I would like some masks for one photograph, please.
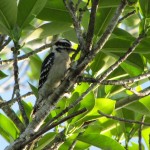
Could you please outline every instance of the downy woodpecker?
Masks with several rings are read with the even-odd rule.
[[[46,57],[42,64],[41,71],[40,80],[39,78],[38,94],[39,96],[34,107],[33,113],[34,115],[42,104],[42,100],[43,100],[53,93],[55,89],[59,86],[62,80],[65,76],[66,71],[67,71],[70,66],[71,61],[70,60],[69,53],[75,50],[70,47],[72,46],[71,42],[66,39],[60,39],[52,46],[52,50],[50,54]]]

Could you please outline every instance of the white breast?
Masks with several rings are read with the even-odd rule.
[[[39,91],[39,95],[42,95],[42,97],[46,97],[52,93],[55,89],[56,88],[58,87],[65,76],[66,71],[67,71],[70,66],[70,61],[69,54],[65,51],[60,52],[62,53],[57,52],[55,57],[54,64],[51,69],[48,76],[47,80],[44,84],[43,86]]]

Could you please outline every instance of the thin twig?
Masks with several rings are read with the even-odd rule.
[[[6,35],[4,35],[0,34],[0,47],[2,45],[6,37]]]
[[[112,19],[110,23],[103,34],[102,35],[100,39],[99,40],[96,45],[93,46],[95,47],[91,48],[94,50],[91,50],[95,53],[96,50],[99,49],[101,50],[104,45],[110,36],[116,26],[119,19],[120,14],[122,13],[127,4],[127,0],[121,0],[121,2],[115,13],[113,18]]]
[[[0,102],[0,108],[2,108],[6,106],[7,105],[8,106],[12,106],[14,102],[15,103],[17,100],[17,98],[12,99],[7,101],[5,101],[1,99]],[[29,92],[25,94],[20,97],[21,100],[29,96],[32,96],[34,94],[31,92]]]
[[[81,25],[78,18],[77,17],[75,12],[75,10],[76,12],[75,7],[71,1],[67,2],[67,0],[63,0],[63,1],[65,5],[65,6],[69,12],[72,18],[73,22],[74,28],[76,32],[79,43],[81,47],[81,49],[82,49],[84,42],[84,38],[83,40]]]
[[[96,0],[92,1],[92,6],[91,10],[89,23],[88,27],[88,31],[86,37],[86,45],[85,43],[86,46],[85,51],[88,51],[91,45],[93,36],[94,34],[95,19],[96,15],[94,14],[96,14],[96,10],[99,0]]]
[[[81,2],[81,0],[78,0],[75,6],[75,11],[77,11],[79,6]]]
[[[64,130],[57,134],[53,140],[51,141],[49,141],[51,142],[42,149],[44,150],[58,150],[60,146],[61,146],[66,139],[66,137],[65,133],[66,129],[64,129]]]
[[[14,72],[14,82],[15,80],[14,92],[16,96],[20,111],[26,125],[27,127],[28,122],[29,122],[25,111],[22,103],[20,97],[21,97],[20,94],[19,79],[18,74],[19,76],[18,67],[18,62],[17,58],[18,52],[19,48],[18,50],[18,46],[14,41],[14,46],[15,46],[13,50],[14,64],[13,62]]]
[[[128,90],[129,90],[135,94],[140,97],[146,96],[150,94],[150,89],[146,90],[143,92],[142,91],[138,92],[134,89],[126,84],[122,85]]]
[[[118,101],[116,103],[115,109],[117,110],[122,108],[134,102],[140,100],[138,99],[142,98],[134,94],[130,96],[129,96]],[[141,91],[144,92],[149,91],[150,89],[150,87],[147,88]]]
[[[17,57],[17,60],[20,61],[26,59],[27,59],[31,56],[46,49],[52,46],[54,44],[52,43],[48,44],[46,44],[42,46],[41,47],[36,49],[33,51],[21,56]],[[3,64],[1,65],[6,64],[13,62],[13,57],[12,59],[2,60],[0,60],[0,64]]]
[[[74,148],[77,142],[78,137],[82,135],[83,134],[82,130],[77,136],[68,149],[69,150],[74,150]]]
[[[6,45],[8,45],[11,40],[11,38],[9,36],[7,40],[5,40],[5,41],[0,47],[0,51],[2,51]]]
[[[137,124],[143,125],[146,126],[150,126],[150,123],[148,123],[141,121],[130,120],[116,117],[117,116],[111,116],[104,113],[99,110],[98,109],[98,113],[101,115],[111,119],[116,120],[123,122],[134,124],[134,123]]]
[[[133,54],[132,53],[135,49],[140,43],[144,38],[145,36],[145,34],[141,34],[140,36],[139,34],[139,37],[135,39],[135,40],[131,46],[129,48],[125,54],[119,58],[117,62],[116,62],[112,65],[111,65],[107,71],[103,73],[99,79],[99,82],[101,82],[109,76],[107,75],[109,75],[117,68],[119,68],[117,67],[131,55],[129,54]]]
[[[136,13],[136,10],[134,10],[128,13],[124,16],[118,20],[118,24],[122,22],[124,20],[130,17]]]
[[[75,139],[72,143],[70,147],[69,146],[68,150],[74,150],[74,148],[77,142],[77,139]]]
[[[138,133],[138,140],[139,146],[139,150],[142,150],[142,131],[143,125],[140,125]],[[144,122],[145,118],[145,116],[142,116],[141,122]]]
[[[148,72],[141,75],[126,79],[118,80],[105,80],[101,82],[101,84],[108,85],[119,85],[128,84],[135,83],[136,82],[147,78],[150,77],[150,71],[148,71]],[[81,82],[96,83],[100,83],[98,79],[86,77],[79,77],[78,81]]]

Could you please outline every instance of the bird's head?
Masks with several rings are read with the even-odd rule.
[[[64,51],[62,50],[67,50],[67,52],[70,52],[68,53],[73,52],[75,51],[72,47],[71,49],[72,45],[71,42],[69,40],[65,39],[58,39],[60,40],[56,41],[53,47],[55,49],[59,52]]]

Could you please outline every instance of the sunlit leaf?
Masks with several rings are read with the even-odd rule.
[[[38,143],[38,148],[34,149],[36,150],[40,150],[44,148],[47,144],[49,144],[50,141],[55,137],[56,133],[55,132],[51,132],[46,134],[40,139],[40,141]]]
[[[13,122],[8,118],[2,114],[0,114],[0,134],[9,142],[11,142],[15,140],[19,135],[19,131]]]
[[[123,146],[120,145],[117,141],[112,139],[112,138],[102,135],[101,135],[97,133],[97,134],[90,133],[88,134],[84,134],[78,137],[78,141],[79,140],[81,141],[97,147],[102,149],[106,149],[117,150],[115,149],[120,150],[125,150]]]
[[[30,87],[32,90],[32,91],[36,97],[37,99],[38,95],[38,91],[37,87],[34,86],[30,83],[29,82]]]

